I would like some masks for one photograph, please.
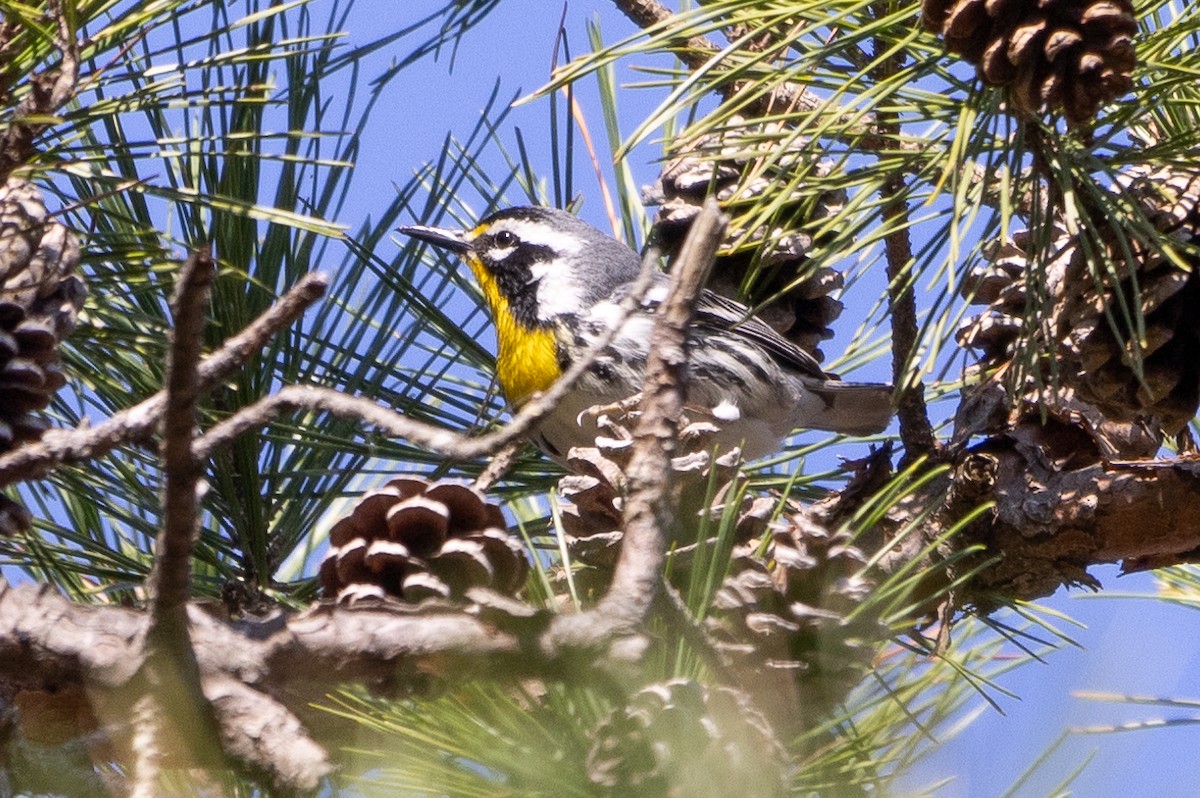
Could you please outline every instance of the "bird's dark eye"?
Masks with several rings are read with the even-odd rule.
[[[508,231],[500,231],[494,235],[494,242],[497,247],[508,247],[515,246],[518,241],[516,235]]]

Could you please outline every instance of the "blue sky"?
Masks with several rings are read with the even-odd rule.
[[[1182,698],[1200,697],[1200,615],[1193,611],[1144,600],[1088,595],[1062,591],[1044,604],[1085,624],[1083,630],[1066,628],[1083,649],[1067,649],[1006,675],[999,684],[1020,698],[996,697],[1005,715],[989,709],[904,782],[914,790],[953,776],[935,795],[960,798],[1001,796],[1065,728],[1170,716],[1170,711],[1149,707],[1131,708],[1072,697],[1073,691],[1100,691]],[[386,203],[397,183],[439,153],[446,132],[469,132],[499,77],[502,95],[532,90],[547,80],[562,4],[543,0],[504,0],[490,18],[463,39],[450,72],[450,56],[409,69],[392,85],[365,138],[351,201],[341,222],[352,224]],[[1185,726],[1108,735],[1072,735],[1015,796],[1047,795],[1093,750],[1096,756],[1071,787],[1072,794],[1101,798],[1147,795],[1167,798],[1200,794],[1200,728]],[[584,21],[597,16],[609,43],[635,31],[607,0],[572,0],[566,20],[574,53],[581,53],[586,41]],[[361,3],[349,22],[351,40],[372,32],[379,16],[417,19],[441,4],[428,0],[397,3],[375,0]],[[547,104],[536,101],[515,110],[509,120],[508,142],[513,145],[512,126],[521,126],[535,163],[550,167]],[[1150,575],[1119,578],[1112,567],[1097,570],[1100,580],[1113,592],[1148,594],[1156,588]],[[579,163],[584,218],[604,227],[604,212],[587,163]],[[652,90],[629,90],[621,98],[624,117],[630,127],[661,98]],[[652,145],[636,151],[632,168],[640,183],[651,182],[657,173]],[[589,82],[578,91],[601,151],[603,128]],[[618,75],[625,82],[643,78],[627,70]],[[826,349],[837,352],[837,338]],[[844,316],[857,315],[852,305]]]

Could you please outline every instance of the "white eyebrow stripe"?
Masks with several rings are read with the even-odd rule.
[[[579,252],[583,244],[580,238],[567,232],[556,230],[544,224],[518,219],[502,219],[490,227],[488,234],[504,231],[512,232],[523,243],[545,247],[559,254],[575,254]]]

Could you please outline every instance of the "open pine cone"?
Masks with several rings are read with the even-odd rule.
[[[80,258],[80,248],[74,235],[48,213],[37,187],[26,181],[11,177],[0,189],[0,453],[38,439],[49,425],[39,414],[66,381],[59,361],[59,343],[73,331],[86,292],[81,278],[74,273]],[[14,502],[0,495],[0,534],[8,535],[28,525],[29,514]]]
[[[758,315],[772,327],[820,360],[819,343],[833,336],[830,326],[844,308],[832,295],[842,287],[842,274],[828,268],[809,274],[799,285],[790,285],[805,272],[809,253],[819,243],[812,232],[822,220],[838,214],[846,202],[845,191],[830,191],[813,198],[796,193],[780,209],[770,224],[751,231],[730,227],[723,251],[717,256],[708,287],[720,294],[757,305],[784,290],[783,295],[757,309]],[[802,140],[781,155],[767,125],[747,129],[743,119],[733,118],[727,131],[703,136],[666,166],[657,184],[644,190],[644,202],[658,206],[653,233],[669,255],[677,251],[708,195],[714,196],[732,216],[764,195],[777,195],[792,172],[809,171],[818,175],[827,175],[832,167],[803,150]],[[741,296],[742,281],[755,263],[762,268],[749,296]]]
[[[1062,109],[1070,124],[1081,124],[1093,119],[1100,107],[1131,90],[1131,74],[1136,61],[1134,38],[1138,28],[1131,0],[922,0],[925,28],[944,36],[946,48],[976,66],[979,77],[989,85],[1007,87],[1010,104],[1019,115],[1034,116],[1045,110]]]
[[[1096,286],[1080,254],[1076,259],[1073,277],[1089,287],[1059,318],[1062,351],[1075,371],[1068,376],[1080,397],[1117,420],[1152,416],[1168,434],[1176,434],[1195,417],[1200,399],[1200,257],[1195,252],[1183,253],[1184,267],[1134,239],[1128,242],[1133,260],[1123,257],[1117,241],[1110,244],[1117,277],[1106,276],[1103,286]],[[1138,167],[1125,171],[1117,180],[1129,196],[1140,205],[1149,222],[1178,242],[1200,247],[1200,170],[1183,171]],[[1141,355],[1141,378],[1136,373],[1128,352],[1135,333],[1117,318],[1117,331],[1107,317],[1111,309],[1119,307],[1120,300],[1139,303],[1145,329]]]
[[[677,680],[649,686],[634,695],[626,706],[611,713],[592,733],[593,744],[586,761],[590,780],[615,795],[657,798],[664,796],[783,796],[786,792],[784,782],[786,756],[764,717],[750,706],[743,694],[725,687],[705,687],[693,681]]]
[[[1107,420],[1143,425],[1174,436],[1195,417],[1200,401],[1200,292],[1200,257],[1180,249],[1185,265],[1181,265],[1133,237],[1120,238],[1112,228],[1099,227],[1110,265],[1098,282],[1084,246],[1060,223],[1055,224],[1046,262],[1034,265],[1030,256],[1035,244],[1029,233],[1021,233],[994,250],[989,265],[963,286],[975,302],[989,307],[959,331],[959,342],[981,352],[981,368],[990,369],[1006,365],[1020,348],[1033,344],[1056,357],[1057,379],[1074,394],[1074,399],[1093,408]],[[1151,224],[1181,244],[1200,246],[1200,172],[1135,166],[1118,177],[1118,188],[1134,201]],[[1136,329],[1120,309],[1137,302],[1144,325],[1144,336],[1135,351]],[[1049,317],[1030,342],[1027,318]]]
[[[619,420],[603,414],[597,420],[600,432],[593,447],[575,447],[568,454],[568,464],[573,473],[559,480],[559,495],[570,503],[561,513],[572,558],[592,565],[611,566],[620,551],[623,499],[626,489],[625,475],[633,445],[632,429],[639,414],[632,410]],[[690,409],[681,424],[678,440],[679,450],[671,465],[680,488],[678,518],[696,518],[710,508],[706,501],[711,483],[714,487],[713,506],[719,509],[727,497],[741,461],[739,450],[714,452],[713,437],[719,429],[699,411]]]
[[[432,597],[459,600],[472,588],[485,588],[511,596],[524,586],[529,565],[522,547],[505,532],[506,524],[498,506],[489,503],[473,488],[457,483],[432,483],[421,477],[411,476],[391,480],[382,488],[364,495],[349,515],[336,523],[330,531],[330,551],[321,565],[319,577],[325,596],[342,600],[387,596],[413,603]]]
[[[736,551],[728,575],[716,595],[706,624],[721,650],[726,654],[743,687],[769,712],[779,728],[803,728],[807,722],[825,717],[825,711],[837,704],[868,670],[878,644],[892,634],[872,613],[859,611],[874,586],[862,575],[867,559],[844,532],[831,533],[800,510],[771,525],[767,550],[761,555],[757,541]]]

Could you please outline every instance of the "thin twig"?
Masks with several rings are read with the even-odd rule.
[[[658,312],[652,334],[642,390],[643,398],[627,473],[628,491],[622,522],[622,546],[610,588],[594,610],[577,615],[556,617],[542,644],[551,654],[561,647],[605,643],[638,630],[646,618],[658,592],[667,530],[672,521],[670,454],[674,448],[677,423],[685,401],[687,354],[687,331],[694,314],[695,303],[702,290],[728,222],[713,198],[709,198],[692,224],[673,269],[668,294]]]
[[[821,127],[827,135],[849,142],[856,148],[921,153],[932,145],[929,140],[901,135],[899,127],[884,124],[885,113],[877,115],[841,110],[830,100],[822,98],[797,82],[784,82],[743,102],[739,94],[749,85],[744,81],[737,81],[714,88],[725,99],[744,104],[737,113],[747,117],[772,116],[786,116],[797,111],[809,113],[824,109]],[[614,4],[628,18],[643,29],[666,27],[675,13],[656,0],[613,0]],[[673,47],[673,52],[685,66],[694,71],[706,69],[722,49],[706,37],[696,36],[686,39],[686,46]],[[994,170],[977,163],[968,178],[973,185],[985,184],[982,200],[985,205],[998,208],[1006,199],[995,186],[996,178]],[[1028,217],[1033,196],[1027,190],[1018,200],[1015,206],[1020,215]],[[905,173],[917,173],[922,167],[918,160],[900,167]],[[829,118],[836,115],[839,120],[830,125]],[[754,50],[765,49],[761,45]]]
[[[473,487],[481,492],[486,492],[505,475],[515,463],[526,444],[525,441],[516,440],[511,442],[495,454],[473,482]]]
[[[118,446],[147,439],[157,430],[165,407],[165,392],[161,391],[136,405],[118,412],[96,427],[84,426],[71,430],[49,430],[38,443],[23,446],[0,457],[0,486],[43,477],[60,464],[84,462],[101,457]],[[305,276],[279,300],[241,332],[231,338],[199,365],[199,391],[204,394],[214,389],[245,363],[280,331],[288,326],[325,293],[330,278],[322,273],[312,273]]]
[[[189,752],[208,762],[221,751],[217,723],[202,689],[200,668],[189,636],[187,604],[190,593],[192,556],[199,529],[200,508],[199,495],[203,464],[192,453],[200,391],[199,366],[208,300],[216,269],[209,247],[200,247],[183,263],[172,305],[174,323],[168,353],[161,453],[164,474],[163,527],[157,539],[154,567],[148,580],[150,598],[144,676],[147,692],[137,700],[144,710],[139,713],[137,736],[153,740],[154,753],[140,752],[135,758],[134,795],[155,795],[160,761],[169,729],[188,729],[179,739]]]
[[[161,449],[164,475],[163,527],[158,539],[155,564],[150,583],[152,625],[180,628],[190,590],[191,555],[199,527],[199,487],[202,474],[201,461],[193,456],[192,442],[197,421],[197,405],[200,395],[198,366],[201,354],[206,308],[216,270],[209,247],[202,247],[192,254],[183,265],[173,301],[174,321],[166,373],[166,398],[163,416]]]
[[[475,437],[411,418],[367,398],[349,395],[330,388],[301,385],[286,386],[276,393],[246,407],[212,428],[194,444],[197,457],[204,459],[249,431],[262,428],[281,416],[300,410],[321,411],[345,418],[357,418],[375,427],[390,437],[403,438],[414,444],[456,460],[464,460],[491,455],[526,435],[544,417],[551,412],[614,339],[625,319],[639,306],[656,270],[659,254],[655,248],[649,248],[643,258],[642,269],[615,316],[613,326],[602,335],[569,367],[551,387],[524,404],[511,421],[496,431]]]
[[[332,388],[304,385],[290,385],[240,410],[232,416],[215,425],[194,444],[195,455],[201,459],[207,458],[245,433],[262,428],[279,418],[298,411],[325,412],[336,417],[361,420],[389,437],[404,439],[415,445],[437,452],[454,459],[469,459],[490,454],[499,449],[523,432],[527,424],[511,424],[495,432],[472,438],[451,430],[406,416],[369,398],[351,395]]]
[[[909,209],[904,197],[905,176],[897,173],[881,187],[882,206],[881,213],[885,229],[889,230],[884,240],[888,279],[888,295],[892,333],[892,379],[895,386],[900,435],[905,451],[899,465],[901,469],[916,459],[935,453],[937,445],[927,411],[923,383],[909,379],[910,368],[916,359],[919,337],[914,282],[912,246],[908,221]],[[881,109],[878,113],[877,122],[885,140],[900,133],[900,124],[894,113]],[[883,60],[876,71],[881,80],[890,77],[898,66],[896,56]],[[877,59],[888,48],[888,42],[876,41]]]

